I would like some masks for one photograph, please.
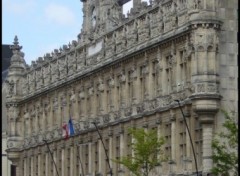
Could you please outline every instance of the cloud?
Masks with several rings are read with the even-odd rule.
[[[3,2],[3,10],[4,10],[8,13],[14,14],[16,15],[20,15],[29,14],[29,11],[32,11],[34,8],[36,4],[36,2],[32,0],[20,0],[22,1],[14,0],[5,0],[1,1]]]
[[[50,22],[60,25],[68,26],[69,25],[73,25],[75,23],[76,19],[74,14],[70,9],[65,6],[58,4],[50,3],[52,4],[48,4],[45,9],[45,18]]]

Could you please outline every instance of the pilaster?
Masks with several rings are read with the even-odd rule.
[[[211,146],[213,138],[213,129],[215,118],[215,116],[219,108],[219,100],[217,99],[200,99],[200,98],[194,100],[193,107],[194,110],[198,115],[199,120],[202,125],[202,135],[203,139],[202,148],[203,155],[202,156],[203,160],[202,161],[202,171],[203,175],[206,175],[211,172],[212,166],[213,168],[212,153],[212,148]]]

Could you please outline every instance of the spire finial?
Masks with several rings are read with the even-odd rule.
[[[22,49],[22,46],[19,46],[18,38],[17,35],[15,35],[13,44],[15,45],[10,46],[10,49],[14,51],[17,50],[18,50],[18,51]]]
[[[17,35],[15,35],[14,42],[13,43],[14,45],[18,45],[19,44]]]

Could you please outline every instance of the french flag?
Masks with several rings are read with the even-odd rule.
[[[68,139],[69,137],[74,135],[75,133],[75,132],[73,124],[71,117],[68,122],[68,125],[65,121],[62,127],[64,131],[63,136],[65,139]]]
[[[76,133],[75,132],[73,124],[72,120],[70,117],[68,124],[69,136],[72,136]]]
[[[68,125],[65,121],[62,127],[63,129],[63,136],[66,140],[67,139],[69,138],[69,134]]]

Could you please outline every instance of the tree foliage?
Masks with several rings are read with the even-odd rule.
[[[238,175],[238,157],[237,153],[238,143],[238,126],[234,118],[230,116],[227,112],[222,110],[224,114],[226,120],[223,124],[223,126],[225,130],[217,134],[213,140],[212,144],[213,152],[213,158],[214,166],[212,169],[212,173],[216,175],[220,175],[229,176],[231,172],[232,174],[236,176]]]
[[[164,160],[163,153],[162,149],[161,148],[165,141],[163,137],[159,138],[157,132],[157,130],[146,130],[142,128],[137,128],[139,129],[129,129],[129,133],[132,135],[133,141],[131,144],[133,155],[131,156],[125,156],[121,158],[118,160],[113,160],[123,165],[135,175],[138,176],[148,176],[149,173],[158,165]]]

